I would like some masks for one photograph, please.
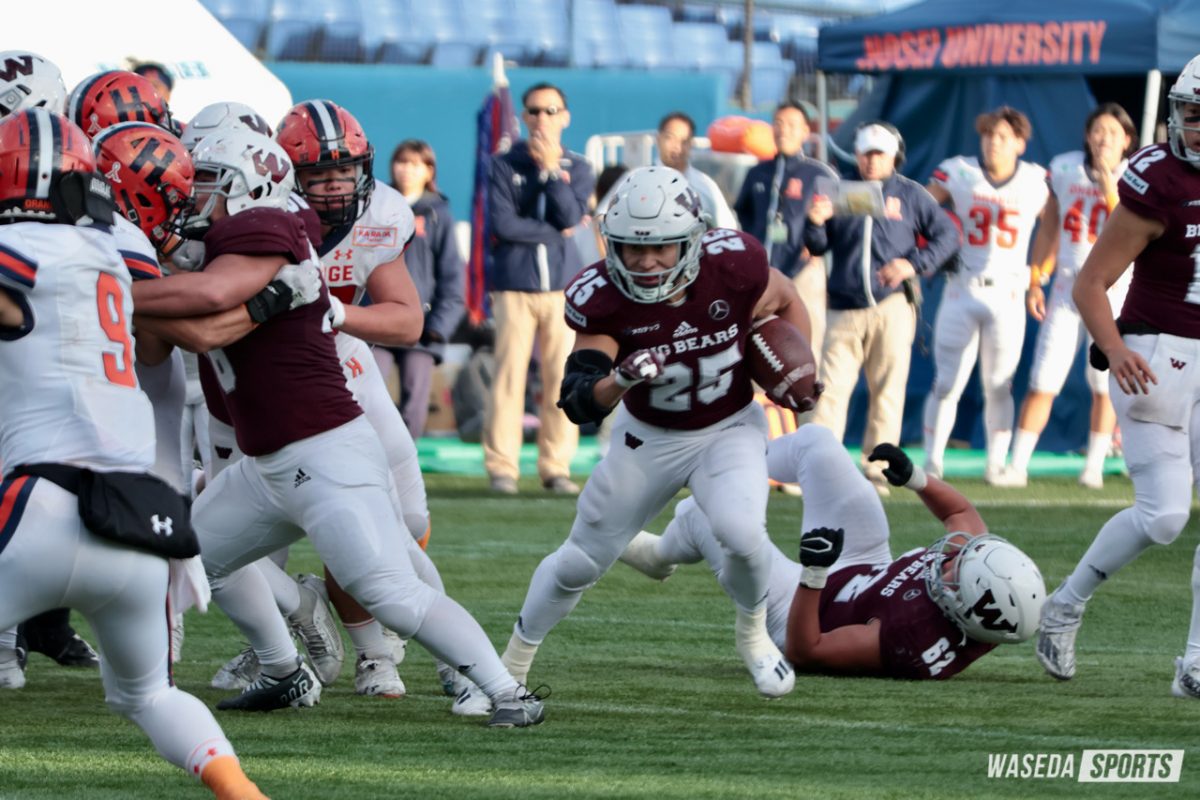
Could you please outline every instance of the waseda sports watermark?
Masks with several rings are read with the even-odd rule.
[[[1074,753],[988,753],[987,777],[991,779],[1066,779],[1082,782],[1145,783],[1177,783],[1180,779],[1185,750],[1085,750],[1078,756]]]

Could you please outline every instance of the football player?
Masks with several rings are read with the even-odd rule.
[[[765,517],[768,489],[765,459],[767,427],[762,409],[755,401],[743,356],[752,321],[775,313],[810,334],[808,315],[790,280],[768,266],[764,250],[755,238],[730,229],[706,230],[698,198],[681,173],[663,166],[633,169],[616,189],[600,228],[608,244],[606,259],[581,271],[566,288],[566,321],[578,334],[567,363],[559,404],[575,424],[602,421],[620,401],[609,450],[593,472],[579,498],[576,518],[567,541],[538,565],[503,658],[513,674],[522,680],[547,634],[609,568],[645,523],[656,515],[682,487],[689,487],[713,523],[714,536],[728,552],[729,585],[737,606],[736,645],[761,695],[778,698],[794,688],[794,674],[767,634],[765,598],[769,565]]]
[[[6,411],[0,419],[0,458],[5,470],[0,499],[0,629],[65,601],[86,616],[105,652],[100,666],[108,706],[139,726],[167,760],[201,779],[219,798],[264,798],[243,773],[231,745],[205,705],[171,684],[166,621],[168,559],[99,534],[98,522],[83,523],[85,500],[57,483],[72,478],[76,493],[102,473],[111,481],[148,472],[154,460],[154,434],[149,401],[139,387],[133,363],[129,272],[109,228],[115,212],[107,185],[96,178],[94,158],[86,135],[63,117],[40,108],[9,115],[0,126],[0,222],[0,297],[0,393]],[[148,496],[130,494],[136,516]]]
[[[95,137],[103,130],[121,122],[138,121],[154,124],[175,134],[179,134],[179,128],[173,119],[166,102],[146,78],[128,71],[112,70],[95,74],[85,79],[72,90],[67,102],[67,116],[90,137]]]
[[[1029,281],[1028,251],[1033,228],[1048,199],[1045,168],[1019,160],[1033,131],[1027,117],[1018,110],[1005,106],[979,116],[975,124],[980,137],[981,157],[956,156],[940,163],[926,188],[939,203],[948,204],[964,226],[960,270],[948,276],[935,324],[935,378],[924,409],[925,471],[941,477],[945,448],[954,425],[958,402],[978,358],[984,395],[987,460],[984,479],[994,485],[1014,485],[1005,463],[1012,435],[1014,408],[1010,385],[1020,358],[1026,316],[1023,300]]]
[[[495,706],[489,726],[521,727],[540,723],[544,714],[541,702],[505,670],[482,629],[464,608],[417,577],[412,552],[421,552],[397,515],[391,474],[379,438],[348,391],[331,333],[327,294],[321,300],[273,318],[236,343],[206,354],[201,377],[210,407],[223,402],[245,456],[219,474],[197,500],[193,515],[214,597],[254,645],[262,675],[239,696],[219,703],[219,708],[254,710],[315,704],[321,689],[300,662],[262,573],[241,568],[307,535],[339,583],[393,631],[415,639],[446,663],[454,664],[478,684]],[[193,154],[197,170],[196,216],[187,223],[193,232],[206,222],[204,270],[139,284],[136,301],[146,314],[187,317],[235,307],[263,288],[284,260],[307,257],[313,247],[299,217],[287,211],[295,173],[286,153],[274,140],[246,130],[206,137]]]
[[[1095,343],[1093,350],[1109,367],[1112,400],[1123,435],[1124,456],[1134,485],[1134,505],[1108,520],[1069,577],[1053,593],[1043,609],[1037,655],[1048,674],[1066,681],[1076,672],[1075,641],[1085,605],[1101,584],[1153,544],[1170,544],[1178,537],[1189,517],[1200,444],[1200,294],[1196,278],[1200,242],[1200,59],[1197,55],[1187,65],[1168,93],[1168,142],[1149,146],[1133,154],[1118,186],[1119,201],[1077,277],[1072,297]],[[1192,569],[1193,610],[1184,656],[1175,660],[1174,695],[1200,699],[1200,549]],[[1133,261],[1133,277],[1119,319],[1115,323],[1107,292]]]
[[[297,190],[320,219],[322,242],[318,249],[330,293],[335,342],[347,385],[382,442],[399,496],[400,514],[411,535],[425,546],[429,531],[429,512],[415,444],[392,399],[368,344],[407,346],[418,342],[425,324],[420,300],[403,258],[415,231],[414,217],[402,194],[388,185],[377,184],[372,173],[374,150],[357,120],[347,110],[328,100],[311,100],[294,105],[279,124],[276,137],[296,167]],[[377,622],[327,575],[326,588],[357,650],[355,688],[358,694],[402,697],[406,690],[395,666],[402,655]],[[439,591],[445,591],[439,573],[431,560],[421,554],[415,564],[421,579]],[[452,668],[438,664],[445,692],[456,695],[465,689]],[[370,305],[361,305],[369,294]]]
[[[0,79],[0,118],[27,109],[40,107],[61,115],[66,106],[67,92],[60,70],[56,65],[39,55],[28,51],[12,50],[0,52],[0,66],[5,77]]]
[[[879,497],[829,430],[816,424],[770,442],[768,462],[772,479],[798,482],[805,498],[799,565],[770,543],[770,582],[767,602],[769,634],[793,666],[804,671],[914,679],[946,679],[958,673],[999,644],[1021,642],[1033,636],[1046,592],[1039,570],[1025,554],[999,536],[991,535],[973,505],[956,489],[917,468],[899,448],[889,444],[878,445],[869,457],[882,463],[889,482],[915,490],[947,532],[929,548],[914,549],[893,560],[889,544],[889,527]],[[691,497],[677,505],[674,518],[661,537],[642,531],[620,559],[657,580],[669,577],[676,564],[706,561],[728,594],[727,556],[713,536],[709,520]]]
[[[1075,277],[1117,201],[1117,183],[1135,147],[1137,131],[1127,112],[1116,103],[1104,103],[1090,113],[1084,125],[1085,150],[1065,153],[1052,159],[1049,169],[1050,194],[1034,243],[1031,279],[1026,302],[1030,315],[1041,322],[1029,382],[1029,391],[1023,402],[1012,446],[1012,477],[1014,485],[1026,484],[1028,466],[1038,438],[1047,423],[1054,398],[1061,388],[1080,348],[1081,335],[1090,343],[1071,296]],[[1108,398],[1108,376],[1089,364],[1086,370],[1087,382],[1092,391],[1091,419],[1085,466],[1079,478],[1080,485],[1097,489],[1103,486],[1102,469],[1112,438],[1116,417]],[[1121,308],[1132,275],[1127,270],[1107,293],[1112,309]],[[1048,303],[1041,287],[1052,269],[1056,275]]]

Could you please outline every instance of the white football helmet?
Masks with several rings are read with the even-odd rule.
[[[1200,133],[1200,113],[1192,113],[1189,117],[1185,117],[1182,106],[1186,104],[1200,107],[1200,54],[1190,60],[1168,92],[1168,140],[1172,152],[1176,157],[1189,163],[1194,167],[1200,168],[1200,149],[1187,148],[1185,132]]]
[[[64,114],[68,94],[60,70],[56,65],[39,55],[28,51],[12,50],[0,52],[0,119],[18,111],[42,106],[54,114]]]
[[[707,228],[702,216],[699,197],[679,171],[663,166],[635,168],[619,183],[601,221],[601,232],[607,242],[606,266],[611,279],[620,292],[635,302],[650,304],[666,301],[693,283],[699,274],[701,253],[700,240]],[[680,247],[675,267],[660,273],[649,274],[635,273],[624,265],[621,255],[621,244],[654,245],[676,243]]]
[[[189,217],[184,227],[190,238],[195,238],[206,229],[218,196],[226,197],[226,212],[232,215],[251,208],[267,207],[284,210],[288,208],[289,197],[295,186],[295,169],[283,148],[274,140],[247,128],[218,131],[200,141],[192,154],[196,172],[194,195],[197,199],[197,211]]]
[[[1046,596],[1044,581],[1036,565],[1027,555],[1003,538],[992,534],[974,537],[961,533],[952,533],[939,540],[930,549],[941,556],[930,563],[926,578],[926,591],[942,611],[972,639],[990,643],[1019,643],[1032,637],[1038,629],[1041,608]]]
[[[219,130],[228,130],[249,129],[269,137],[273,137],[272,129],[268,122],[250,106],[239,102],[225,101],[204,106],[190,121],[180,137],[183,144],[189,151],[193,151],[198,143],[207,136]]]

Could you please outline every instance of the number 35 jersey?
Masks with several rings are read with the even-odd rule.
[[[149,401],[138,385],[133,361],[131,277],[113,235],[107,227],[82,227],[34,222],[0,225],[0,289],[25,310],[26,324],[21,328],[0,328],[0,462],[6,471],[24,463],[62,463],[101,470],[149,470],[155,458],[154,419]]]
[[[628,411],[642,422],[663,428],[694,430],[716,424],[748,405],[754,397],[743,355],[754,309],[767,286],[769,270],[764,249],[752,236],[728,229],[715,229],[704,235],[698,277],[686,290],[684,302],[674,306],[666,302],[646,304],[633,301],[620,292],[610,280],[604,262],[598,262],[579,273],[566,288],[565,316],[570,327],[580,333],[606,335],[616,340],[619,347],[616,364],[637,350],[654,349],[664,357],[665,369],[659,379],[633,386],[623,397]]]
[[[1033,228],[1049,194],[1044,167],[1019,160],[1013,175],[1002,184],[996,185],[990,182],[976,157],[957,156],[943,161],[933,173],[930,182],[943,188],[950,194],[953,211],[962,222],[964,241],[959,254],[966,276],[1004,280],[1027,279],[1029,246]]]

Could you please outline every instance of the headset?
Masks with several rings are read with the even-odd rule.
[[[871,120],[860,123],[855,129],[855,137],[863,128],[875,125],[881,127],[895,135],[899,143],[898,151],[895,157],[895,168],[898,172],[906,160],[906,146],[904,138],[898,129],[890,123],[879,120]]]

